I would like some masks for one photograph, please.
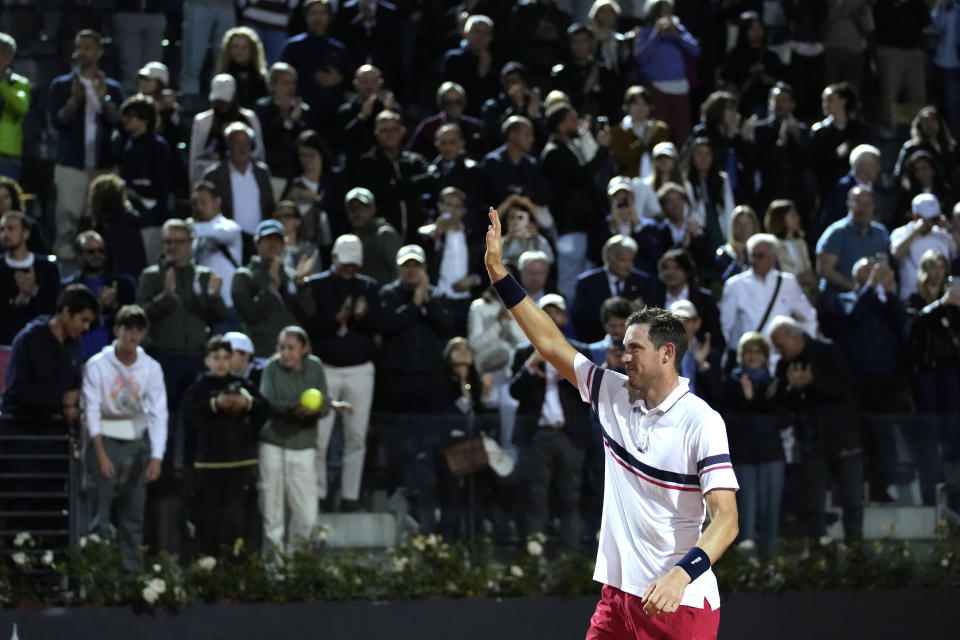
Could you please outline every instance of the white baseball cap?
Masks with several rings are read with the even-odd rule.
[[[217,101],[231,102],[235,97],[237,88],[235,78],[229,74],[217,74],[211,81],[209,97],[210,102]]]
[[[242,332],[232,331],[224,334],[224,338],[230,343],[231,347],[234,351],[240,351],[253,354],[255,351],[251,338]]]
[[[698,312],[694,304],[688,300],[679,300],[674,302],[670,305],[668,310],[682,319],[692,319],[698,317]]]
[[[938,218],[942,214],[939,202],[935,195],[927,193],[922,193],[915,196],[912,201],[911,206],[912,212],[920,216],[925,219],[930,220]]]
[[[398,250],[396,257],[396,263],[399,267],[411,259],[425,265],[426,263],[426,258],[424,250],[418,245],[412,244],[410,245],[405,245]]]
[[[359,237],[353,234],[343,234],[336,239],[332,248],[332,254],[341,264],[350,264],[362,266],[363,262],[363,247],[362,242]]]
[[[139,71],[138,76],[153,79],[160,81],[165,87],[169,85],[169,71],[166,65],[161,62],[155,61],[147,62]]]
[[[566,311],[567,308],[565,300],[562,295],[554,293],[547,293],[540,298],[538,305],[542,310],[547,306],[552,305],[557,307],[562,311]]]

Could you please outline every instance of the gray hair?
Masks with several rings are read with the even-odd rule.
[[[764,233],[758,233],[751,236],[747,239],[746,244],[748,254],[752,252],[755,247],[762,244],[768,245],[774,252],[780,247],[780,242],[778,238],[772,234]]]
[[[253,142],[255,138],[254,130],[246,123],[240,121],[231,122],[223,131],[223,138],[226,143],[232,134],[238,132],[242,132],[247,135],[248,139]]]
[[[16,55],[17,49],[17,44],[15,39],[10,35],[4,32],[0,32],[0,53],[4,53],[12,58]]]
[[[539,250],[529,250],[522,252],[518,259],[518,267],[520,271],[523,271],[527,265],[534,261],[543,261],[549,265],[551,261],[548,254]]]
[[[854,149],[850,152],[849,161],[851,170],[855,170],[859,168],[868,155],[875,155],[879,160],[882,156],[881,151],[875,146],[867,144],[861,144],[853,148]]]
[[[293,66],[285,62],[280,61],[273,64],[269,69],[268,82],[269,86],[272,87],[277,83],[281,75],[286,74],[292,75],[295,82],[298,80],[298,73]]]
[[[620,234],[616,234],[608,239],[604,244],[602,248],[602,260],[606,265],[614,253],[622,251],[629,251],[636,254],[639,249],[636,241],[631,237]]]
[[[789,316],[779,315],[771,320],[769,327],[768,335],[772,336],[776,333],[781,331],[795,337],[802,337],[804,334],[804,330],[795,319]]]

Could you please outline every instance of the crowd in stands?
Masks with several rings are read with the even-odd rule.
[[[957,136],[960,132],[960,3],[955,0],[464,0],[230,0],[71,2],[54,12],[10,0],[0,4],[0,310],[1,430],[54,430],[78,423],[87,443],[89,530],[119,539],[130,571],[143,541],[175,552],[214,551],[240,537],[278,547],[314,535],[319,510],[367,511],[373,487],[401,492],[421,530],[456,538],[480,518],[500,542],[547,530],[564,549],[590,543],[599,525],[605,450],[599,425],[574,388],[534,351],[490,287],[482,259],[489,206],[503,219],[504,259],[532,298],[589,359],[606,368],[620,369],[626,318],[646,305],[670,308],[685,322],[691,345],[680,366],[691,390],[724,414],[739,490],[741,545],[773,553],[784,511],[797,513],[806,536],[827,534],[826,494],[833,487],[847,539],[862,536],[864,501],[891,502],[890,486],[907,483],[894,461],[898,433],[908,442],[924,506],[936,503],[938,483],[960,487],[960,282]],[[509,459],[476,474],[478,507],[471,510],[446,452],[480,432],[492,456]],[[298,398],[311,387],[324,394],[318,408],[303,407]],[[343,440],[330,447],[339,421]]]

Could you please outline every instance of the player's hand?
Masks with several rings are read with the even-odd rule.
[[[647,615],[655,615],[668,614],[676,612],[680,604],[685,588],[690,582],[690,577],[682,568],[674,566],[667,574],[653,582],[645,591],[642,600],[644,604],[643,609]]]
[[[494,208],[490,207],[488,215],[490,220],[486,236],[486,251],[484,259],[488,273],[491,282],[496,282],[503,278],[507,275],[507,271],[502,263],[502,234],[500,218],[498,213]]]

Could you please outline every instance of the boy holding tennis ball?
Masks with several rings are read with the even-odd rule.
[[[281,330],[277,344],[277,352],[265,365],[262,376],[260,390],[271,406],[271,413],[260,434],[259,460],[260,466],[260,506],[264,528],[264,551],[275,549],[282,552],[294,541],[309,542],[314,534],[318,510],[318,499],[315,462],[318,420],[332,409],[349,411],[349,405],[329,400],[323,363],[311,353],[311,345],[306,332],[300,326],[288,326]],[[285,518],[285,510],[290,512],[289,525]],[[319,393],[305,393],[308,389]]]

